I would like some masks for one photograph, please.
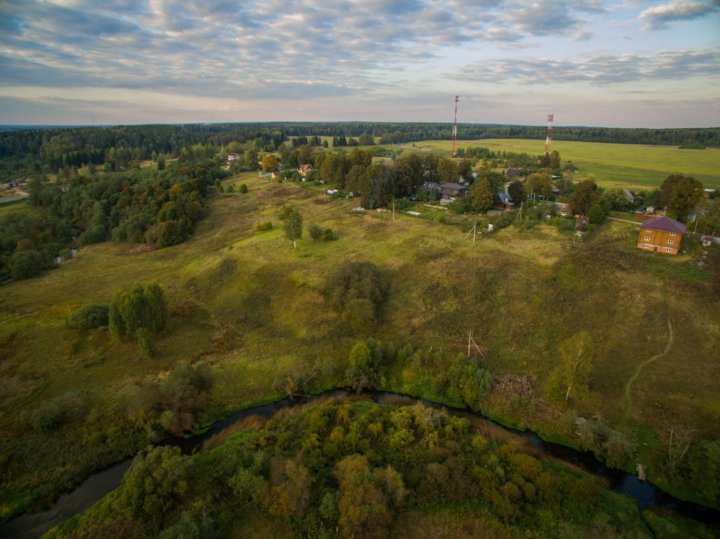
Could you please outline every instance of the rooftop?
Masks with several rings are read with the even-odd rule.
[[[667,217],[660,217],[646,220],[642,225],[642,229],[655,230],[662,230],[671,232],[684,233],[686,230],[686,225]]]

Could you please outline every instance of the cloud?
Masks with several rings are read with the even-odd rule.
[[[529,37],[551,35],[573,40],[590,37],[580,15],[602,11],[600,0],[541,0],[529,6],[518,0],[415,0],[404,2],[389,0],[311,0],[247,2],[225,0],[198,2],[179,0],[5,0],[0,2],[0,84],[11,85],[43,84],[128,88],[169,89],[194,95],[248,96],[254,92],[261,99],[284,90],[298,96],[348,95],[353,92],[375,92],[382,87],[382,73],[432,61],[442,48],[494,42],[519,46]]]
[[[717,12],[720,5],[716,0],[711,4],[700,2],[676,1],[668,4],[652,7],[642,11],[638,17],[638,20],[645,22],[644,29],[651,30],[664,29],[671,23],[695,19]]]
[[[541,85],[562,83],[584,82],[600,86],[647,80],[679,80],[695,77],[720,77],[720,50],[713,49],[701,51],[665,51],[650,55],[640,55],[632,54],[618,55],[602,54],[579,60],[553,60],[545,58],[493,59],[474,64],[467,65],[453,75],[454,79],[495,83],[508,82],[529,85]]]

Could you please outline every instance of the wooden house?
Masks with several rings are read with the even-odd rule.
[[[662,253],[676,255],[679,251],[683,235],[686,230],[686,226],[679,222],[667,217],[660,217],[648,219],[642,224],[637,244],[637,248]]]
[[[447,199],[463,197],[467,189],[466,187],[457,183],[444,183],[439,186],[439,191],[443,199]]]

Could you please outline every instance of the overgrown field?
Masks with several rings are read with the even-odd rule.
[[[595,177],[599,185],[606,187],[624,187],[634,189],[648,189],[659,187],[663,180],[671,173],[681,173],[693,176],[704,184],[708,188],[720,189],[720,149],[692,150],[680,149],[674,146],[655,146],[645,145],[578,142],[557,140],[552,142],[552,149],[559,152],[563,162],[572,161],[580,170],[578,174],[583,177],[590,174]],[[502,139],[482,139],[471,141],[458,141],[458,148],[481,146],[497,152],[502,151],[540,155],[544,152],[544,140]],[[450,141],[421,141],[416,143],[402,146],[409,148],[450,151]]]
[[[469,330],[485,353],[475,358],[503,384],[495,385],[481,407],[508,422],[532,427],[550,437],[575,445],[574,417],[599,418],[613,428],[630,430],[640,441],[637,458],[647,465],[651,479],[669,482],[662,459],[671,428],[685,428],[695,440],[720,438],[720,369],[717,352],[720,335],[720,302],[712,298],[705,273],[693,270],[689,257],[665,258],[634,250],[637,228],[613,222],[578,245],[549,225],[524,231],[511,227],[474,243],[463,238],[467,230],[399,213],[351,212],[354,202],[331,200],[314,190],[294,184],[276,184],[248,175],[223,182],[236,188],[233,193],[218,193],[209,199],[209,213],[186,243],[160,250],[108,243],[87,247],[57,270],[0,288],[0,375],[3,381],[0,393],[0,517],[37,506],[96,469],[137,451],[156,438],[142,413],[143,389],[162,378],[181,360],[208,362],[215,377],[206,422],[234,410],[296,390],[318,390],[344,384],[348,353],[357,340],[373,336],[399,349],[407,345],[415,352],[384,369],[376,385],[447,401],[440,376],[466,348]],[[157,357],[148,360],[134,342],[115,342],[105,329],[78,331],[66,326],[67,317],[80,306],[109,302],[114,291],[153,280],[164,288],[170,307],[170,323],[156,341]],[[361,332],[350,330],[323,294],[327,280],[344,260],[372,262],[385,274],[391,286],[378,325]],[[587,388],[574,391],[566,403],[556,379],[563,344],[583,332],[589,333],[591,365]],[[83,413],[51,433],[33,427],[33,414],[40,406],[69,394],[83,403]],[[283,205],[297,208],[305,222],[333,228],[338,241],[312,241],[305,232],[296,249],[284,236],[278,216]],[[669,353],[645,367],[632,385],[630,409],[626,404],[624,388],[640,364],[666,348],[668,323],[672,323],[674,339]],[[699,497],[690,484],[674,491],[689,497]],[[259,232],[256,224],[273,221],[273,230]],[[247,194],[237,192],[243,182],[250,188]]]

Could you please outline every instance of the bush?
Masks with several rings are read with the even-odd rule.
[[[86,404],[75,392],[69,392],[52,400],[44,402],[32,413],[30,418],[32,426],[38,430],[47,431],[53,430],[64,424],[84,417],[86,410]]]
[[[316,224],[312,223],[308,225],[307,229],[309,234],[312,239],[316,241],[320,239],[323,235],[323,230]]]
[[[323,231],[322,236],[322,241],[326,242],[338,240],[338,237],[337,235],[332,229],[328,228]]]
[[[256,226],[256,230],[259,232],[268,231],[273,229],[273,225],[272,222],[268,221],[266,222],[258,223]]]
[[[239,191],[241,194],[245,194],[248,193],[248,188],[246,184],[241,184]]]
[[[389,289],[389,282],[376,266],[369,262],[354,262],[346,261],[341,266],[328,280],[325,287],[325,291],[335,309],[342,312],[352,300],[366,300],[371,304],[375,317],[379,314],[380,309],[386,300]]]
[[[107,326],[109,319],[109,306],[106,304],[92,304],[80,308],[73,312],[68,320],[68,324],[72,329],[87,330]]]

